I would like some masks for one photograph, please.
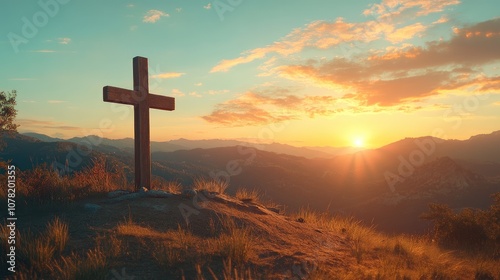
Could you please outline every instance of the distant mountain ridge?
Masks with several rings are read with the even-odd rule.
[[[291,211],[307,206],[322,211],[326,209],[352,214],[366,221],[374,220],[381,230],[396,232],[401,228],[422,231],[424,226],[418,219],[419,214],[425,211],[429,202],[443,202],[458,208],[465,207],[481,207],[490,203],[489,195],[500,190],[500,133],[494,133],[472,137],[467,140],[444,140],[430,137],[408,138],[392,143],[377,149],[365,150],[350,154],[344,154],[329,158],[307,158],[239,145],[226,147],[183,149],[172,151],[156,151],[152,153],[152,172],[154,177],[161,177],[169,181],[177,181],[189,187],[195,178],[212,178],[229,182],[228,194],[234,194],[237,188],[256,189],[266,198],[287,206]],[[23,135],[8,139],[7,149],[0,152],[0,158],[13,159],[20,168],[29,169],[34,163],[63,164],[69,159],[70,163],[76,161],[71,153],[78,152],[78,142],[45,142]],[[89,155],[82,155],[82,164],[75,166],[75,170],[91,162],[91,157],[103,155],[112,161],[123,165],[128,171],[128,178],[133,178],[133,155],[124,151],[131,139],[125,139],[112,143],[102,139]],[[170,144],[186,147],[190,140],[180,139]],[[207,146],[219,144],[218,140],[202,142]],[[117,143],[123,144],[121,149],[112,145]]]
[[[275,143],[266,144],[262,143],[254,143],[236,140],[209,139],[203,140],[192,140],[181,138],[179,139],[161,142],[155,141],[151,141],[151,152],[171,152],[179,150],[204,149],[237,146],[237,145],[253,147],[260,150],[309,158],[331,158],[335,156],[359,151],[364,149],[353,147],[297,147],[285,144]],[[38,139],[45,142],[59,142],[64,141],[76,143],[89,142],[101,145],[112,146],[133,154],[134,142],[133,138],[113,139],[103,138],[95,135],[91,135],[84,137],[74,137],[66,140],[58,138],[54,138],[43,134],[29,132],[22,135],[24,135]]]

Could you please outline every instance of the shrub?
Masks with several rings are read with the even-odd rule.
[[[434,225],[434,238],[442,244],[454,247],[460,247],[466,249],[478,249],[478,247],[484,247],[493,244],[493,247],[498,247],[500,239],[500,228],[499,224],[500,218],[500,193],[494,194],[495,202],[488,210],[484,210],[467,208],[455,214],[449,206],[440,204],[429,204],[429,211],[421,215],[422,219],[433,221]]]

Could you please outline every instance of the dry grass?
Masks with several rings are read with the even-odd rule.
[[[222,276],[221,280],[248,280],[257,279],[252,277],[252,273],[250,269],[236,268],[235,269],[232,265],[232,261],[230,258],[224,261],[223,262],[223,267]],[[201,272],[201,266],[196,266],[198,280],[204,280],[207,278],[204,278]],[[216,275],[211,268],[208,268],[210,274],[213,278],[213,280],[219,280],[219,279]]]
[[[48,242],[53,245],[57,253],[62,253],[69,239],[68,225],[60,220],[57,216],[53,221],[49,222],[47,226],[47,232],[46,237]]]
[[[224,181],[222,181],[211,179],[201,179],[199,178],[194,181],[193,188],[198,191],[205,190],[205,191],[214,192],[219,194],[223,194],[227,188],[228,187],[228,183]]]
[[[497,279],[500,275],[500,270],[497,263],[490,258],[475,262],[473,257],[459,256],[454,252],[444,250],[434,243],[423,237],[417,237],[400,235],[393,237],[378,233],[371,227],[364,226],[358,221],[352,218],[332,217],[324,213],[319,213],[306,209],[302,209],[291,217],[297,219],[302,218],[304,222],[323,229],[336,232],[345,238],[351,249],[351,255],[359,266],[358,269],[342,270],[335,270],[319,264],[314,273],[310,275],[310,279],[464,279],[464,275],[475,273],[476,279]],[[476,278],[480,276],[489,278]]]
[[[75,254],[66,257],[62,257],[60,262],[55,265],[54,270],[54,279],[66,279],[93,280],[106,279],[108,272],[106,256],[99,247],[92,250],[89,250],[83,258]]]
[[[163,232],[152,227],[136,223],[130,217],[96,239],[96,246],[88,246],[85,253],[75,253],[66,248],[69,240],[68,225],[57,217],[48,223],[45,231],[37,235],[27,232],[17,233],[18,258],[21,271],[15,279],[104,279],[109,272],[108,266],[132,260],[142,261],[145,257],[152,257],[155,265],[169,271],[179,268],[189,270],[198,279],[266,279],[266,276],[251,278],[255,274],[248,269],[248,264],[254,265],[259,262],[257,249],[259,243],[272,242],[268,240],[260,241],[242,221],[231,217],[220,217],[221,231],[216,230],[213,220],[207,228],[211,237],[199,237],[186,228],[179,225],[174,229]],[[290,216],[295,220],[303,220],[305,226],[321,230],[323,236],[330,234],[348,246],[338,253],[343,255],[346,265],[337,267],[319,262],[309,267],[306,279],[496,279],[500,279],[500,267],[497,260],[490,254],[448,251],[424,237],[404,236],[389,236],[376,232],[372,227],[364,225],[352,218],[334,216],[305,209]],[[50,170],[40,169],[29,173],[36,176],[25,181],[31,184],[40,183],[41,189],[32,194],[44,196],[49,200],[57,200],[63,197],[78,197],[75,191],[85,182],[79,177],[57,177]],[[228,185],[215,181],[200,180],[195,180],[194,189],[223,193]],[[257,202],[260,198],[257,191],[237,190],[236,199],[248,202]],[[104,186],[91,189],[101,191],[111,187],[116,178],[109,174],[107,178],[100,174]],[[0,228],[0,247],[4,252],[8,230],[3,224]],[[180,185],[176,183],[162,186],[171,192],[180,192]],[[63,190],[60,187],[74,180],[70,188]],[[88,168],[87,174],[99,172]],[[0,260],[4,261],[5,257],[1,255]]]
[[[239,226],[235,220],[229,217],[222,217],[221,220],[223,229],[223,233],[218,238],[216,242],[219,253],[226,259],[230,259],[238,265],[242,265],[248,261],[255,254],[254,247],[256,239],[251,233],[250,228]]]
[[[160,177],[155,177],[152,181],[151,185],[153,189],[156,189],[166,191],[170,193],[176,194],[180,194],[181,193],[183,188],[181,184],[179,182],[173,181],[167,181]]]
[[[29,267],[30,267],[37,271],[43,271],[47,269],[47,266],[52,260],[56,251],[56,247],[48,242],[45,238],[36,236],[30,232],[27,232],[18,236],[19,246],[19,259]]]
[[[120,168],[117,163],[108,162],[105,157],[97,157],[92,160],[92,164],[81,171],[77,172],[71,177],[69,178],[70,182],[81,190],[88,192],[87,194],[108,192],[119,189],[127,189],[128,183],[122,166]]]
[[[254,189],[253,190],[249,190],[242,188],[241,188],[237,190],[235,196],[236,198],[243,202],[251,202],[255,203],[259,202],[260,198],[260,195],[258,191]]]
[[[164,234],[154,230],[149,227],[140,225],[136,223],[132,220],[131,216],[129,214],[129,217],[123,222],[119,223],[116,227],[116,232],[118,235],[135,236],[133,237],[143,238],[147,237],[148,238],[159,238],[163,236]]]

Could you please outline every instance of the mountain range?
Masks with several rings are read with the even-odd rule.
[[[308,158],[331,158],[338,155],[351,153],[363,150],[362,148],[354,147],[328,147],[330,146],[319,147],[311,146],[297,147],[285,144],[275,143],[262,143],[258,141],[249,142],[249,141],[215,139],[195,140],[190,140],[183,138],[179,139],[161,142],[157,141],[151,141],[151,152],[170,152],[180,150],[187,150],[199,148],[206,149],[222,147],[228,147],[240,145],[243,146],[251,146],[256,147],[260,150],[268,151],[280,154],[286,154]],[[82,143],[86,142],[97,143],[101,146],[110,146],[118,148],[133,154],[134,144],[133,138],[113,139],[103,138],[95,135],[91,135],[83,137],[77,137],[66,139],[55,138],[42,134],[29,132],[22,134],[46,142],[60,142],[64,141],[76,143]]]
[[[234,194],[238,188],[256,189],[264,198],[280,204],[289,211],[295,211],[303,207],[335,213],[351,214],[365,221],[375,223],[380,230],[391,232],[423,232],[428,226],[418,218],[430,202],[446,203],[457,209],[465,207],[484,207],[490,204],[490,194],[500,191],[500,130],[489,134],[477,135],[465,140],[447,140],[431,137],[407,138],[379,148],[346,153],[345,149],[336,155],[318,151],[315,157],[312,149],[278,144],[257,145],[230,140],[179,140],[152,143],[152,173],[155,178],[160,177],[168,181],[176,181],[189,186],[195,178],[210,178],[229,182],[228,194]],[[0,153],[0,158],[10,159],[21,169],[29,169],[36,165],[46,163],[68,173],[91,164],[93,157],[104,156],[110,161],[123,167],[129,179],[133,179],[133,155],[131,151],[132,139],[112,140],[92,136],[61,141],[44,135],[18,134],[3,137],[8,147]],[[298,151],[309,156],[297,156]]]

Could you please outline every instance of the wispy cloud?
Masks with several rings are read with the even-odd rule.
[[[57,52],[55,50],[43,49],[41,50],[37,50],[31,51],[29,52],[40,53],[53,53]]]
[[[71,43],[72,39],[67,37],[63,37],[65,38],[58,38],[58,43],[61,44],[66,45],[70,43]]]
[[[171,16],[169,14],[159,10],[156,10],[152,9],[154,10],[149,10],[143,18],[143,22],[150,23],[154,23],[161,19],[161,17],[167,17]]]
[[[208,90],[206,93],[210,95],[215,95],[224,94],[230,92],[229,90]]]
[[[65,103],[68,101],[58,100],[48,100],[47,103],[52,104],[58,104]]]
[[[443,11],[446,7],[460,4],[460,0],[401,0],[397,1],[391,0],[384,0],[379,4],[374,4],[368,9],[363,12],[364,15],[376,15],[386,19],[389,18],[396,18],[409,15],[416,16],[424,16],[429,14]]]
[[[415,20],[423,16],[441,11],[449,6],[459,4],[459,0],[419,0],[415,1],[411,0],[396,1],[392,0],[385,0],[380,4],[376,4],[364,11],[364,15],[372,15],[375,19],[362,22],[348,22],[341,17],[333,21],[314,21],[301,28],[297,28],[280,40],[269,45],[245,51],[239,57],[231,59],[224,59],[212,68],[210,72],[225,72],[238,65],[248,63],[258,59],[262,59],[272,54],[284,57],[301,52],[307,47],[319,49],[328,49],[339,45],[357,42],[366,43],[378,40],[385,40],[390,43],[401,42],[422,34],[429,27],[420,22],[405,26],[400,25],[407,19]]]
[[[196,86],[201,86],[204,84],[200,82],[193,84]]]
[[[177,78],[182,76],[186,74],[187,73],[175,72],[165,72],[167,73],[162,73],[154,75],[152,75],[152,78],[163,79]]]
[[[126,7],[129,8],[133,8],[136,6],[133,4],[127,4]]]
[[[181,97],[185,96],[185,92],[184,94],[181,90],[175,88],[171,90],[172,95],[176,97]]]
[[[190,91],[189,96],[191,96],[201,98],[202,96],[203,95],[199,94],[195,91],[191,92]]]
[[[182,12],[183,9],[181,8],[177,8],[174,10],[178,13]]]
[[[68,125],[62,122],[52,121],[39,120],[31,119],[18,119],[17,122],[23,129],[23,130],[30,129],[40,130],[41,129],[51,129],[62,130],[73,131],[80,130],[81,128],[73,126]]]
[[[206,4],[208,5],[203,6],[203,8],[208,10],[212,8],[212,4],[210,3]]]

